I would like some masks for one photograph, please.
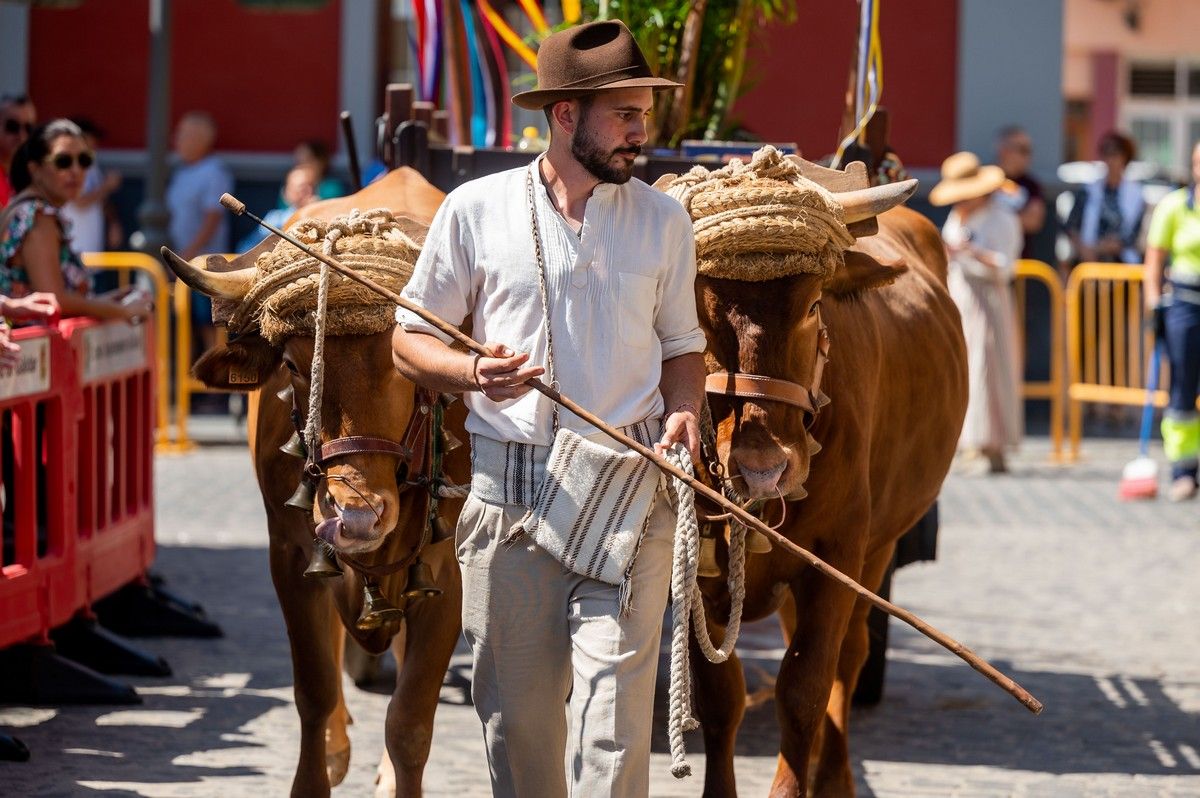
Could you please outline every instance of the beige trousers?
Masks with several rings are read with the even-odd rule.
[[[472,697],[483,726],[494,796],[502,798],[647,797],[654,690],[662,622],[669,589],[675,515],[664,495],[659,495],[632,574],[632,610],[625,618],[618,615],[618,587],[572,573],[525,536],[508,546],[498,542],[526,510],[518,505],[491,505],[470,495],[461,514],[456,537],[463,580],[463,632],[473,651]]]

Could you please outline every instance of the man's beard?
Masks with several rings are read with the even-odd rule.
[[[586,125],[586,116],[572,137],[571,146],[572,155],[588,172],[603,182],[617,184],[623,184],[629,181],[632,176],[633,165],[631,161],[627,166],[614,164],[612,158],[619,153],[635,156],[641,153],[641,146],[628,146],[612,150],[605,150],[593,139]]]

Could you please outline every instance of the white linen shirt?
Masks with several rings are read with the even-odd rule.
[[[611,425],[622,426],[664,414],[659,385],[663,360],[705,350],[705,337],[698,324],[695,294],[695,247],[690,217],[675,200],[634,178],[622,185],[600,183],[589,198],[579,236],[554,208],[537,170],[533,172],[534,196],[546,272],[554,350],[554,377],[562,391]],[[526,173],[539,169],[541,156],[530,165],[469,181],[448,195],[436,215],[403,296],[455,326],[471,314],[474,339],[502,343],[519,352],[530,352],[530,364],[546,364],[547,344],[543,326],[543,308],[526,191]],[[497,440],[548,445],[552,443],[552,401],[533,390],[519,399],[494,402],[478,392],[467,392],[467,431]],[[449,344],[450,339],[409,311],[397,309],[397,322],[407,331],[433,334]],[[563,408],[559,424],[587,436],[598,430]]]

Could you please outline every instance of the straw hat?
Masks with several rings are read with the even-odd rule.
[[[513,95],[512,102],[523,108],[537,111],[555,102],[591,94],[602,89],[635,88],[665,89],[678,87],[682,84],[654,76],[634,37],[624,23],[618,20],[605,20],[580,25],[554,33],[541,42],[537,56],[537,89]]]
[[[992,165],[981,166],[978,158],[973,152],[957,152],[944,160],[941,169],[941,181],[930,191],[929,200],[933,206],[944,206],[985,196],[1000,188],[1007,179],[1001,167]]]

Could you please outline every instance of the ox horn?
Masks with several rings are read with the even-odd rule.
[[[210,297],[235,301],[239,301],[244,298],[255,281],[258,268],[252,267],[226,272],[214,271],[194,265],[164,246],[160,251],[164,260],[171,270],[188,286]]]
[[[914,194],[918,184],[916,178],[852,191],[834,193],[835,198],[843,208],[843,222],[847,225],[875,217],[887,210],[904,202]]]

